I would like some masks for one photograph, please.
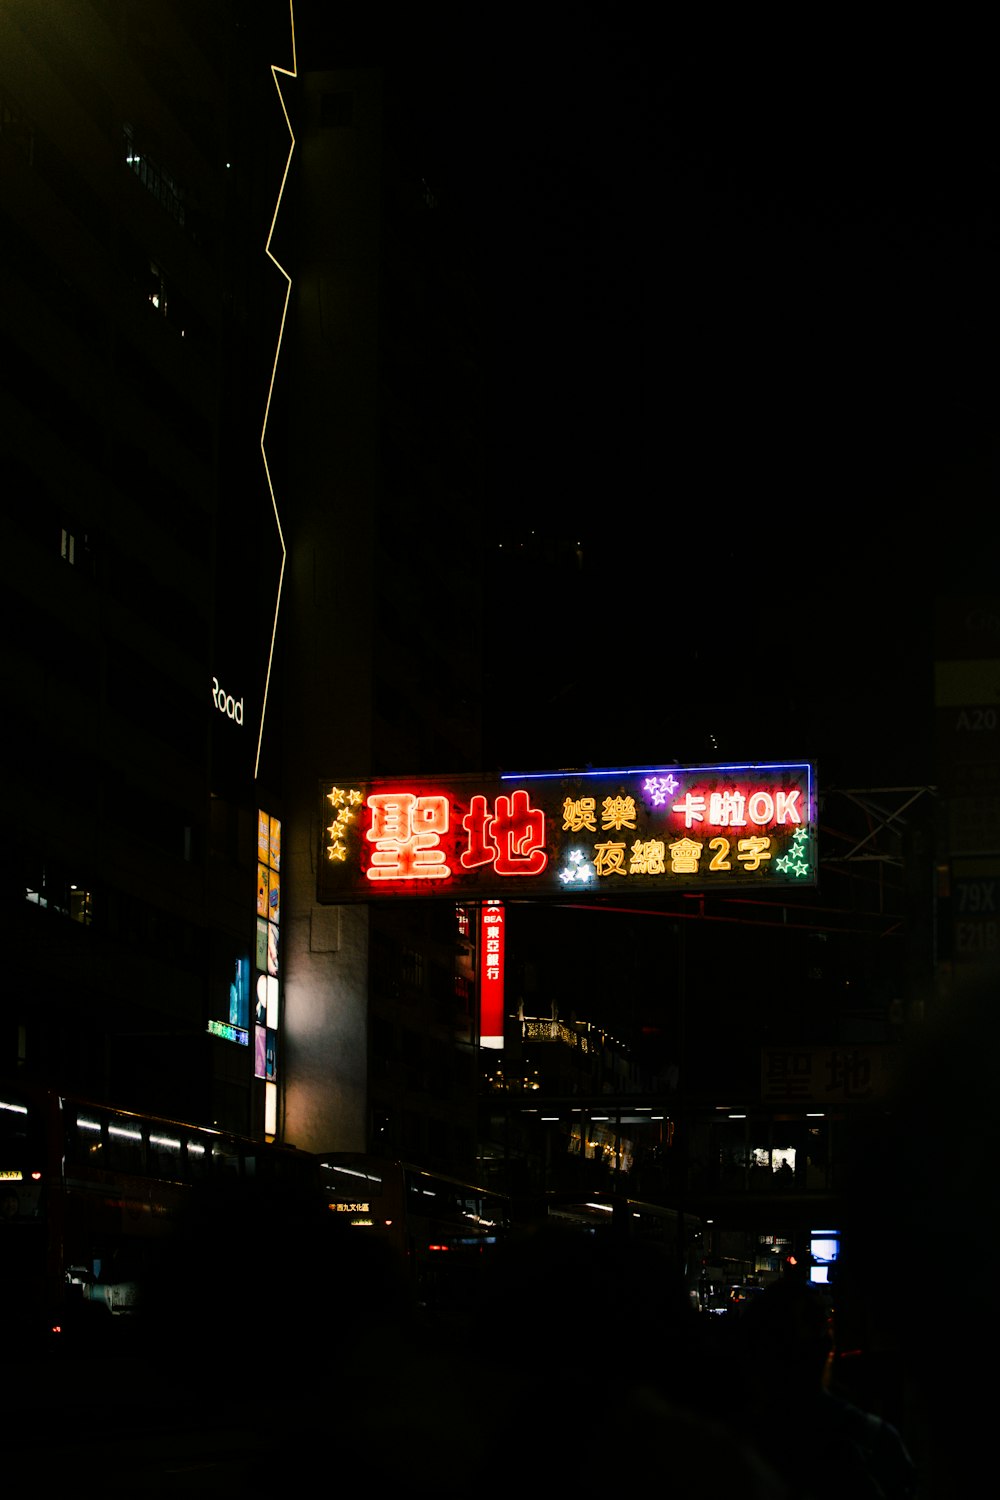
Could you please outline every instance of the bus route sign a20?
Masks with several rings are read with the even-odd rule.
[[[736,889],[814,887],[817,878],[816,769],[808,761],[573,771],[494,776],[427,776],[370,780],[344,778],[320,783],[320,843],[316,899],[327,903],[425,897],[467,900],[633,897],[690,891],[731,895]]]

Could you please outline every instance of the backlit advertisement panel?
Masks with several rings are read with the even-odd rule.
[[[255,1047],[254,1075],[272,1084],[276,1077],[277,1037],[279,998],[281,820],[259,808],[258,815],[256,920]]]
[[[502,902],[490,902],[483,905],[480,910],[479,970],[480,990],[480,1046],[489,1049],[502,1049],[504,1042],[504,999],[505,915]]]
[[[731,894],[737,890],[816,885],[816,771],[809,761],[578,771],[495,776],[427,776],[370,780],[345,778],[321,782],[317,898],[321,903],[432,897],[479,901],[629,897],[691,891]]]

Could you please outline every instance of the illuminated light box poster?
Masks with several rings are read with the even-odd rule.
[[[258,862],[275,870],[280,870],[281,824],[279,819],[271,816],[263,810],[258,810]]]
[[[812,762],[771,762],[521,774],[492,777],[430,776],[368,780],[345,778],[321,783],[317,899],[321,902],[431,897],[467,900],[632,897],[692,891],[731,895],[735,890],[810,887],[817,883],[816,772]]]
[[[229,1022],[233,1025],[245,1030],[249,1024],[250,976],[248,958],[243,957],[235,960],[234,975],[229,987]]]
[[[239,954],[234,956],[226,940],[220,939],[213,947],[211,989],[211,1010],[207,1025],[210,1033],[243,1046],[248,1045],[251,1005],[251,970],[249,954]]]
[[[479,958],[480,997],[480,1047],[502,1050],[504,1043],[504,983],[505,915],[502,903],[492,902],[483,904],[480,911]]]

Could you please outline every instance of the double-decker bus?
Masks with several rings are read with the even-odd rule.
[[[504,1194],[396,1159],[363,1153],[321,1152],[319,1158],[322,1186],[328,1209],[356,1231],[388,1242],[405,1271],[417,1306],[432,1315],[445,1317],[465,1311],[478,1283],[477,1272],[505,1241],[510,1227],[510,1202]]]
[[[318,1197],[318,1166],[311,1154],[227,1132],[111,1107],[19,1081],[0,1081],[0,1279],[5,1301],[5,1326],[24,1335],[64,1332],[95,1324],[95,1313],[121,1319],[139,1311],[153,1277],[168,1273],[171,1237],[187,1226],[194,1207],[222,1194],[226,1188],[285,1190]]]

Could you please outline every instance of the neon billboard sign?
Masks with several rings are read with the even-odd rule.
[[[736,889],[815,886],[817,877],[815,768],[809,761],[571,771],[495,776],[426,776],[369,780],[348,778],[320,783],[320,842],[316,897],[321,902],[431,897],[472,900],[628,897],[692,891],[732,894]]]

